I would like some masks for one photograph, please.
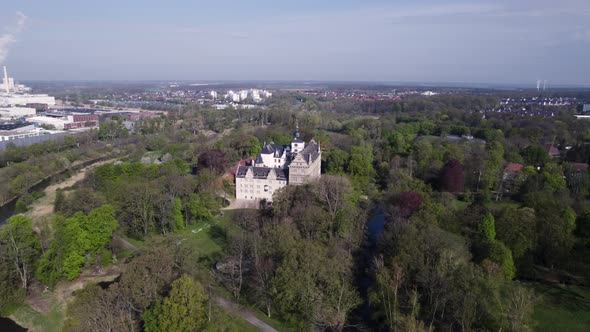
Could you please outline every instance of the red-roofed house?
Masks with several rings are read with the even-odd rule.
[[[556,147],[551,144],[546,144],[543,146],[545,150],[546,150],[550,157],[555,158],[559,157],[560,156],[560,152]]]
[[[512,173],[523,169],[524,167],[524,165],[523,164],[515,163],[508,163],[505,167],[504,169],[504,173]]]
[[[575,171],[580,172],[584,172],[588,171],[589,165],[586,163],[569,163]]]
[[[524,178],[520,171],[524,168],[524,164],[514,163],[508,163],[505,167],[503,173],[502,181],[502,185],[503,191],[507,193],[516,192],[518,187],[521,183]]]
[[[254,158],[252,157],[248,157],[250,158],[243,159],[238,161],[229,169],[223,174],[222,178],[225,179],[231,179],[232,182],[235,182],[235,176],[240,165],[241,166],[250,166],[253,164]]]

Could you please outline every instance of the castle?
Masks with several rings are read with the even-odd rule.
[[[307,145],[300,135],[297,125],[290,145],[275,144],[272,142],[264,145],[251,165],[239,166],[236,172],[236,199],[243,200],[264,200],[272,202],[274,192],[287,185],[299,185],[320,179],[321,173],[321,146],[312,139]]]

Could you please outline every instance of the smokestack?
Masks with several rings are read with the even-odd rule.
[[[3,82],[5,87],[6,93],[9,93],[9,86],[7,70],[6,66],[3,66],[4,77]]]

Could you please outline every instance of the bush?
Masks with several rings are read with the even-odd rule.
[[[99,263],[102,268],[107,267],[112,261],[112,254],[110,250],[106,249],[103,248],[100,252],[99,257]]]
[[[28,210],[28,207],[26,203],[23,198],[19,198],[16,202],[15,207],[15,214],[24,213]]]

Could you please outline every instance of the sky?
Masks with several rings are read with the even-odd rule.
[[[13,0],[0,5],[0,64],[6,64],[12,76],[19,80],[303,80],[402,82],[443,82],[533,84],[539,79],[548,81],[549,85],[567,84],[590,86],[590,0],[428,0],[334,0],[164,1],[138,0],[64,1]]]

